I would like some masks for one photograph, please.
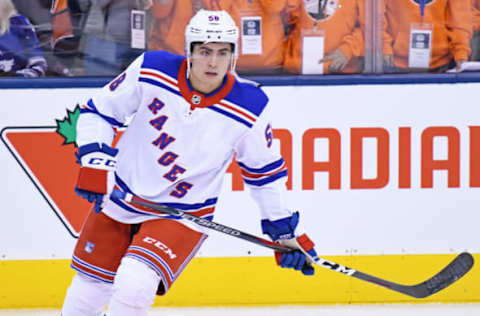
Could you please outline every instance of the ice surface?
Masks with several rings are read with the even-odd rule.
[[[152,308],[148,316],[259,316],[326,316],[422,316],[476,316],[480,315],[480,303],[473,303],[471,304],[408,304],[362,305],[333,305],[311,306],[286,306],[264,307],[199,307],[177,308]],[[0,315],[5,316],[60,316],[60,310],[0,310]]]

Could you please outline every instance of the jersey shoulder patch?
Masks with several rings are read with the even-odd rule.
[[[161,72],[173,78],[177,78],[180,67],[185,57],[178,55],[165,51],[149,51],[144,53],[144,57],[143,62],[141,68],[145,70],[149,69]]]
[[[268,102],[268,98],[264,91],[255,84],[248,81],[244,81],[236,80],[234,85],[231,91],[224,99],[252,113],[258,117],[262,113]]]

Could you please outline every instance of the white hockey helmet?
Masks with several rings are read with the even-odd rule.
[[[233,46],[233,50],[231,66],[231,71],[235,71],[234,70],[238,56],[238,44],[239,30],[231,16],[225,10],[212,11],[201,9],[192,17],[185,29],[185,53],[187,58],[188,66],[190,68],[190,59],[192,51],[192,43],[198,42],[202,43],[213,42],[220,42],[231,43]]]

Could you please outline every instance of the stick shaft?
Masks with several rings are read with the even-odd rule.
[[[460,254],[441,271],[431,278],[423,282],[416,285],[402,285],[362,272],[356,270],[322,258],[318,259],[315,264],[328,269],[363,280],[364,281],[416,298],[423,298],[432,295],[450,285],[467,273],[472,267],[474,262],[471,254],[465,252]],[[165,205],[147,202],[131,195],[115,190],[112,194],[112,197],[119,198],[136,205],[145,207],[191,221],[200,226],[205,227],[238,238],[281,252],[287,252],[292,251],[292,249],[259,237],[243,232],[231,227],[211,221]]]

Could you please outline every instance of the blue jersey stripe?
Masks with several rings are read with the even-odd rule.
[[[99,115],[101,117],[109,123],[109,124],[114,125],[120,127],[124,124],[118,121],[114,118],[109,116],[103,115],[105,114],[100,113],[94,104],[91,98],[89,100],[87,103],[90,108],[91,109],[85,108],[80,109],[80,113],[91,113]]]
[[[179,96],[181,96],[180,92],[158,81],[148,78],[140,77],[138,80],[138,81],[148,83],[165,89]]]
[[[162,203],[162,204],[176,209],[185,210],[183,211],[196,210],[201,209],[207,207],[212,207],[216,205],[218,199],[216,198],[211,198],[202,203],[189,204],[177,203]]]
[[[228,117],[245,125],[250,128],[251,126],[252,128],[252,124],[242,118],[232,114],[223,110],[218,107],[212,105],[205,108],[215,111]]]
[[[126,184],[117,174],[115,171],[115,181],[122,190],[123,191],[130,194],[135,195]]]
[[[285,177],[288,175],[288,171],[287,170],[283,170],[283,171],[274,174],[274,175],[264,178],[260,180],[248,180],[244,178],[244,182],[251,185],[258,186],[262,186],[269,183],[274,182],[274,181],[283,177]]]
[[[265,166],[260,168],[251,168],[242,163],[237,161],[238,165],[243,169],[251,173],[259,173],[257,174],[267,173],[278,168],[284,164],[284,162],[283,158],[280,158],[280,159]]]
[[[82,266],[84,266],[90,269],[109,276],[113,276],[113,278],[116,274],[116,273],[94,266],[78,258],[77,256],[73,255],[72,258],[73,261]]]
[[[142,252],[152,257],[162,264],[167,271],[169,275],[171,280],[175,279],[174,278],[174,274],[173,272],[165,261],[158,255],[154,252],[142,247],[136,246],[129,246],[127,250],[127,254],[129,249],[136,250],[140,252]]]
[[[203,202],[190,204],[180,203],[161,203],[166,206],[185,211],[197,210],[208,207],[212,207],[216,205],[218,197],[208,199]],[[116,182],[123,191],[131,194],[136,196],[136,194],[132,192],[123,180],[115,173],[115,178]],[[118,205],[124,208],[129,206],[126,205],[124,206],[119,204],[120,200],[111,197],[110,199]],[[129,208],[134,212],[139,212],[131,208]]]
[[[78,268],[72,264],[70,266],[72,269],[89,277],[106,283],[112,283],[114,282],[107,279],[105,279],[90,273],[86,271],[82,270]]]

